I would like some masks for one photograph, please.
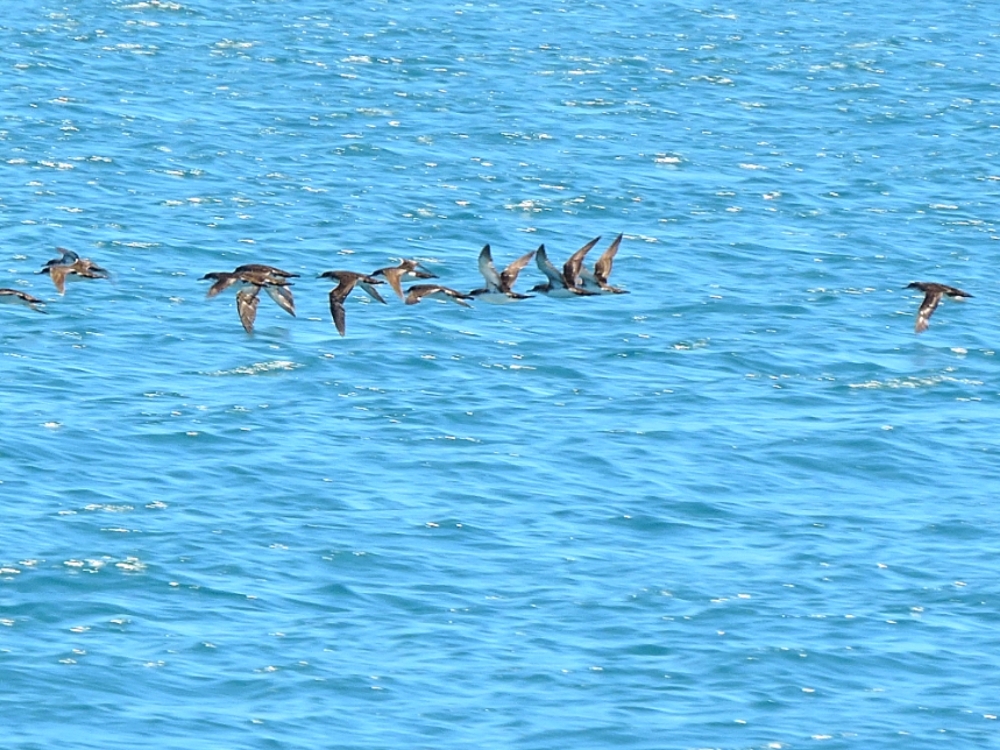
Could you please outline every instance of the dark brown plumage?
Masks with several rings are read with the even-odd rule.
[[[360,286],[367,294],[377,301],[387,305],[386,301],[374,286],[384,283],[370,275],[349,271],[335,270],[322,273],[318,278],[328,278],[337,280],[339,284],[329,292],[329,299],[331,314],[335,325],[341,336],[346,335],[346,313],[343,303],[356,286]]]
[[[920,333],[928,328],[930,318],[940,302],[945,295],[951,298],[971,298],[973,295],[954,287],[934,282],[912,282],[905,288],[914,288],[923,291],[925,295],[916,315],[915,333]]]
[[[206,296],[211,299],[232,286],[238,286],[237,297],[237,309],[242,325],[248,333],[252,332],[259,301],[259,293],[262,289],[284,310],[294,317],[295,313],[294,297],[287,277],[296,275],[263,264],[249,264],[239,267],[231,272],[208,272],[200,279],[214,281]]]
[[[423,284],[412,286],[408,288],[405,301],[407,305],[411,305],[419,303],[423,298],[436,299],[440,301],[452,301],[460,305],[467,307],[471,307],[465,300],[473,298],[470,295],[464,294],[453,289],[443,286],[435,284]]]

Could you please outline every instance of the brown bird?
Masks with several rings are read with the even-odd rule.
[[[564,265],[561,274],[548,259],[544,244],[540,246],[536,252],[535,259],[538,267],[547,278],[547,282],[533,287],[530,291],[537,292],[556,298],[567,298],[577,296],[595,296],[601,292],[584,289],[580,285],[580,272],[586,255],[601,238],[597,237],[586,244],[569,258]]]
[[[255,271],[251,270],[240,271],[238,269],[232,272],[211,272],[204,275],[200,280],[214,280],[215,282],[209,289],[206,296],[211,299],[230,287],[238,284],[240,289],[255,287],[258,293],[262,287],[274,301],[284,310],[295,317],[294,299],[291,289],[291,285],[281,276],[276,276],[262,270]]]
[[[628,294],[628,291],[608,284],[608,278],[611,272],[614,259],[624,235],[620,233],[595,263],[592,272],[582,265],[579,272],[583,288],[597,291],[603,294]]]
[[[373,272],[370,276],[381,276],[385,278],[401,300],[404,299],[401,283],[401,278],[406,277],[425,279],[438,278],[434,274],[421,269],[418,261],[406,259],[402,259],[399,265],[395,267],[382,268]]]
[[[486,282],[486,287],[473,290],[468,294],[476,298],[492,304],[506,304],[530,298],[535,295],[527,295],[514,292],[512,288],[520,272],[534,256],[536,251],[529,252],[508,265],[502,273],[498,273],[493,263],[490,246],[486,244],[479,255],[478,267]]]
[[[408,288],[405,302],[407,305],[418,304],[423,298],[436,299],[440,301],[453,301],[458,304],[467,307],[472,307],[464,300],[473,299],[471,295],[464,294],[453,289],[443,286],[435,284],[423,284],[412,286]]]
[[[45,313],[45,310],[40,309],[39,305],[45,305],[43,301],[31,295],[19,290],[0,288],[0,303],[15,304],[21,304],[39,312]]]
[[[284,310],[294,317],[295,313],[294,298],[285,272],[258,264],[251,264],[237,268],[232,272],[211,272],[204,275],[201,279],[215,282],[209,289],[206,296],[211,299],[232,286],[238,286],[237,297],[237,308],[241,322],[248,333],[252,332],[259,300],[259,293],[262,288]]]
[[[385,300],[374,286],[384,282],[369,275],[348,271],[341,271],[335,270],[322,273],[318,278],[330,278],[338,281],[338,285],[329,292],[329,300],[332,317],[336,327],[341,336],[346,335],[346,314],[343,302],[355,287],[359,286],[376,301],[387,304]]]
[[[925,295],[916,315],[915,333],[920,333],[928,328],[930,318],[945,294],[951,298],[971,298],[973,295],[955,287],[933,282],[911,282],[906,288],[914,288],[923,291]]]
[[[63,295],[65,291],[65,284],[69,278],[81,278],[104,279],[109,277],[109,272],[88,259],[80,258],[75,252],[60,247],[56,249],[63,254],[61,258],[49,260],[38,273],[50,276],[59,294]]]

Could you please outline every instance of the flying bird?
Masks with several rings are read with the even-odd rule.
[[[405,303],[408,305],[418,304],[423,298],[434,299],[445,302],[452,301],[465,307],[471,307],[465,300],[472,299],[471,295],[464,294],[453,289],[443,286],[435,284],[422,284],[412,286],[408,288]]]
[[[490,245],[486,244],[479,254],[478,267],[487,285],[483,288],[473,290],[468,294],[491,304],[506,304],[530,298],[534,296],[514,292],[512,288],[520,272],[530,261],[535,255],[536,251],[532,251],[522,256],[508,265],[502,273],[498,273],[493,263]]]
[[[215,281],[205,296],[212,298],[233,286],[237,286],[237,309],[241,322],[248,333],[252,333],[259,299],[259,293],[263,288],[276,304],[291,315],[295,317],[295,303],[288,277],[297,275],[259,264],[249,264],[239,267],[231,272],[208,272],[200,279]]]
[[[381,276],[385,278],[401,300],[404,299],[401,283],[401,279],[405,277],[423,279],[432,279],[438,277],[434,274],[421,269],[418,261],[406,259],[402,259],[397,267],[392,267],[382,268],[373,272],[370,276]]]
[[[561,273],[548,259],[544,244],[537,249],[535,256],[537,266],[547,278],[546,283],[537,285],[530,290],[555,298],[567,298],[577,296],[595,296],[601,292],[584,289],[580,285],[580,272],[585,256],[601,237],[597,237],[586,244],[566,261]]]
[[[613,262],[623,238],[623,234],[619,234],[616,238],[595,263],[592,272],[582,264],[579,270],[579,275],[582,280],[584,289],[591,289],[603,294],[628,294],[627,290],[612,286],[607,281],[611,273]]]
[[[109,272],[89,259],[81,258],[74,252],[61,247],[56,249],[62,254],[60,258],[50,260],[46,262],[38,273],[50,276],[59,294],[64,295],[66,282],[71,279],[104,279],[109,277]]]
[[[46,304],[41,300],[29,294],[19,290],[0,288],[0,303],[11,304],[19,304],[28,307],[39,312],[45,313],[46,311],[38,307]]]
[[[329,292],[329,300],[331,313],[335,326],[342,337],[346,334],[346,314],[343,302],[355,287],[360,286],[370,297],[383,304],[388,304],[374,286],[385,283],[371,275],[354,272],[333,270],[322,273],[318,278],[330,278],[338,281],[338,285]]]
[[[955,287],[933,282],[911,282],[906,288],[916,288],[926,293],[917,313],[915,328],[915,333],[921,333],[929,327],[929,319],[945,295],[953,299],[962,298],[971,298],[973,295]]]

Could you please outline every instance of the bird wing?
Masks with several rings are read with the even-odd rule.
[[[62,295],[65,293],[65,287],[66,277],[70,269],[68,266],[53,266],[48,269],[48,272],[59,294]]]
[[[62,254],[60,258],[47,261],[44,267],[49,267],[57,265],[70,265],[80,260],[80,256],[75,252],[62,247],[57,247],[56,251]]]
[[[439,292],[443,294],[448,298],[462,306],[471,307],[465,300],[470,298],[470,296],[450,288],[441,286],[437,288]]]
[[[340,335],[343,336],[346,334],[346,314],[342,299],[335,295],[336,289],[330,291],[329,297],[331,314],[335,325]]]
[[[254,287],[252,291],[247,289],[240,290],[237,294],[237,307],[239,316],[242,324],[247,333],[252,333],[257,312],[259,287]]]
[[[338,279],[338,285],[330,291],[331,298],[335,298],[341,302],[343,302],[354,288],[358,280],[358,276],[349,272],[336,272],[340,275],[333,277]]]
[[[560,287],[564,286],[563,277],[547,257],[547,254],[543,243],[536,251],[535,258],[537,266],[547,278],[550,284],[556,285]]]
[[[565,263],[563,269],[563,276],[564,282],[567,287],[574,287],[578,286],[578,281],[585,256],[596,244],[600,239],[600,235],[586,244],[572,255]]]
[[[533,250],[509,264],[500,276],[501,283],[500,290],[506,292],[510,292],[520,272],[530,261],[537,252]]]
[[[945,293],[954,298],[970,298],[974,296],[958,288],[944,285],[943,285]]]
[[[270,297],[284,310],[295,318],[295,312],[294,299],[290,287],[283,285],[267,284],[263,287]]]
[[[934,290],[927,292],[918,310],[916,319],[915,332],[920,333],[927,329],[929,325],[929,320],[931,316],[941,300],[943,292]]]
[[[404,297],[401,285],[401,277],[404,271],[399,268],[389,268],[383,270],[382,274],[386,279],[394,291],[402,301]]]
[[[221,274],[217,280],[208,290],[206,296],[209,298],[213,298],[231,286],[239,280],[239,276],[236,274],[230,274]]]
[[[387,304],[386,300],[381,295],[375,285],[375,284],[379,284],[383,283],[373,278],[369,277],[361,279],[357,282],[361,287],[370,297],[383,304]]]
[[[619,234],[609,247],[605,250],[597,261],[594,266],[594,275],[600,284],[606,284],[611,273],[613,262],[624,234]]]
[[[498,290],[502,291],[502,280],[494,265],[492,258],[490,245],[486,244],[480,252],[478,260],[478,268],[485,280],[487,289],[492,290]]]
[[[106,278],[110,276],[108,270],[100,266],[88,259],[83,259],[75,262],[78,272],[87,272],[81,275],[86,275],[92,278]]]

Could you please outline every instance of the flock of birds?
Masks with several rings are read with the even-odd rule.
[[[549,260],[544,246],[523,255],[498,273],[488,243],[480,252],[478,266],[486,285],[466,293],[435,283],[413,284],[403,294],[402,279],[409,278],[426,280],[438,278],[414,260],[403,259],[398,266],[381,268],[369,274],[345,270],[326,271],[318,276],[338,283],[328,294],[331,316],[340,336],[346,335],[346,314],[344,302],[358,286],[377,302],[388,304],[376,287],[387,282],[398,296],[410,306],[426,298],[453,302],[468,307],[467,300],[478,299],[493,304],[507,304],[535,297],[535,293],[558,298],[629,293],[608,283],[613,263],[623,237],[620,233],[589,270],[584,263],[587,254],[599,242],[600,237],[591,240],[571,256],[559,271]],[[247,333],[253,333],[260,293],[263,289],[283,310],[295,317],[295,306],[290,279],[301,276],[267,264],[244,264],[229,272],[209,272],[201,279],[214,281],[206,295],[211,298],[232,287],[237,288],[236,301],[240,320]],[[111,276],[106,269],[70,250],[57,248],[62,257],[49,260],[38,273],[49,275],[59,294],[64,294],[66,281],[80,279],[104,279]],[[934,282],[912,282],[906,286],[925,293],[916,317],[915,332],[920,333],[928,328],[929,319],[943,298],[968,298],[973,296],[958,288]],[[535,286],[527,294],[515,292],[513,287],[520,272],[533,258],[546,281]],[[43,301],[23,291],[1,288],[0,301],[19,303],[44,313]]]
[[[536,286],[530,291],[554,297],[587,296],[627,292],[609,284],[607,280],[623,236],[619,234],[590,270],[584,264],[585,255],[599,242],[600,236],[587,243],[565,263],[561,272],[548,260],[544,245],[520,257],[500,272],[495,268],[489,244],[483,247],[479,257],[479,269],[485,280],[485,286],[465,293],[437,283],[422,283],[409,286],[404,296],[402,282],[406,277],[425,280],[438,278],[414,260],[404,259],[397,266],[381,268],[369,273],[345,270],[332,270],[321,273],[318,277],[335,281],[336,285],[329,293],[329,306],[334,323],[341,336],[346,335],[346,315],[344,301],[358,287],[379,303],[388,304],[376,287],[387,282],[402,301],[411,306],[427,298],[453,302],[468,307],[468,299],[479,299],[494,304],[506,304],[531,298],[536,295],[515,292],[513,286],[520,272],[533,258],[546,277],[546,282]],[[289,279],[299,275],[268,265],[247,263],[229,272],[210,272],[201,279],[214,281],[207,294],[209,299],[234,286],[238,286],[236,298],[239,317],[246,331],[252,332],[261,290],[265,291],[282,309],[295,316],[294,300]]]
[[[493,304],[506,304],[532,298],[536,293],[554,297],[590,296],[628,293],[608,283],[614,259],[624,236],[620,233],[590,269],[584,263],[586,256],[601,238],[591,240],[570,257],[560,271],[548,259],[544,245],[522,256],[498,273],[488,243],[480,252],[478,265],[486,286],[464,293],[438,283],[420,283],[409,286],[404,296],[402,281],[408,278],[424,280],[438,278],[414,260],[403,259],[397,266],[377,269],[369,274],[345,270],[326,271],[318,276],[337,282],[329,294],[331,316],[340,335],[346,335],[346,314],[344,302],[355,288],[360,288],[379,303],[388,304],[376,287],[387,282],[399,297],[411,306],[426,298],[453,302],[468,307],[468,300],[478,299]],[[207,273],[200,279],[213,281],[206,295],[210,299],[231,288],[236,288],[237,313],[244,328],[249,334],[253,332],[261,290],[265,291],[283,310],[295,317],[295,304],[290,280],[301,275],[269,265],[253,263],[239,266],[232,271]],[[64,294],[67,281],[83,279],[102,279],[111,276],[106,269],[70,250],[57,248],[62,256],[48,261],[38,273],[49,275],[60,295]],[[527,295],[512,289],[520,272],[533,258],[547,280],[533,287]],[[23,291],[11,289],[0,289],[0,301],[20,303],[43,313],[43,301]]]

